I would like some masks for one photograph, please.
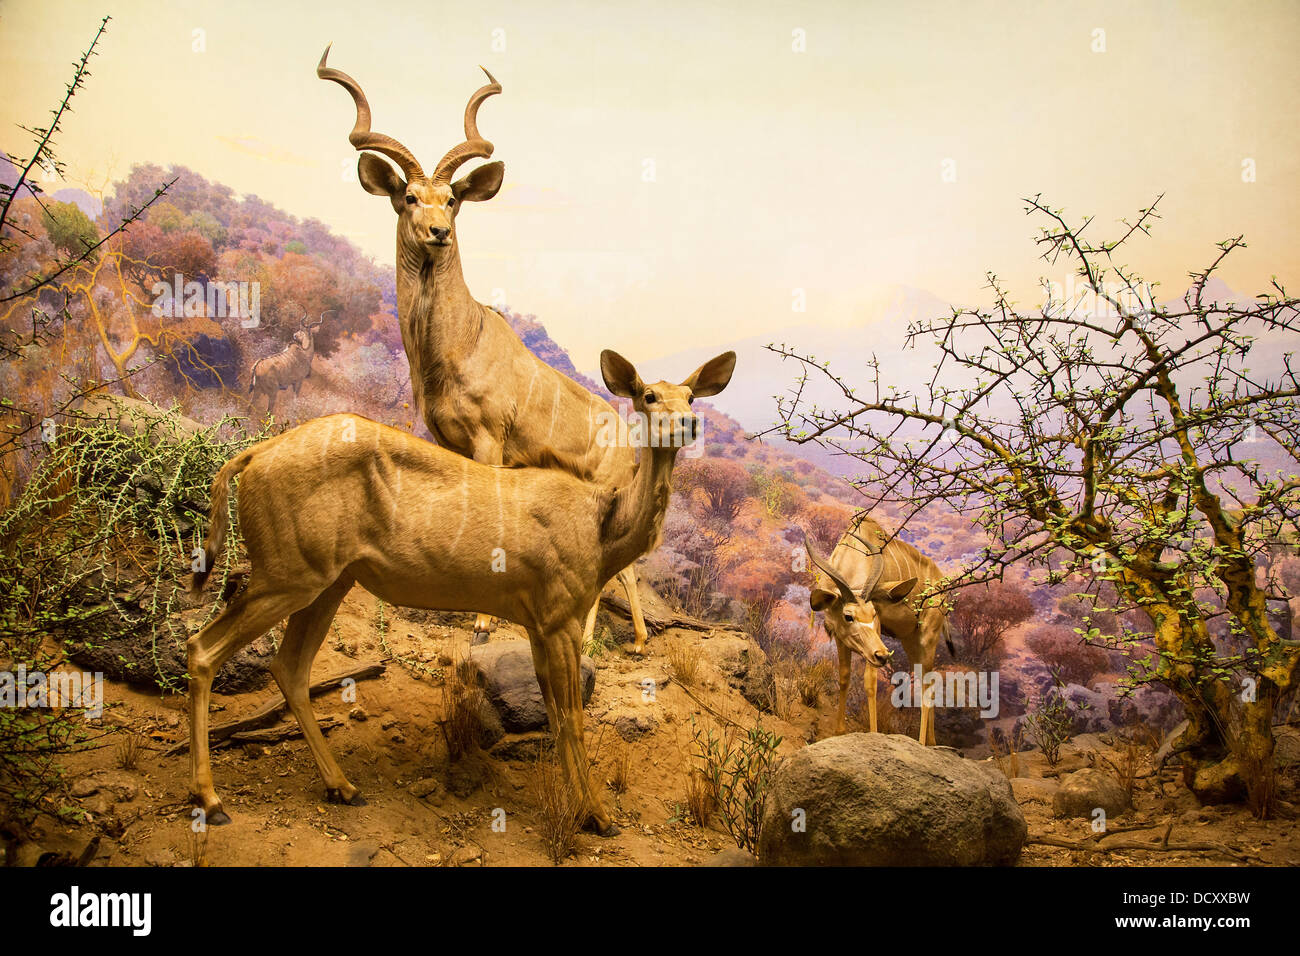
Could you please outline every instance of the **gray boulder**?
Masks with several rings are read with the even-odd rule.
[[[905,736],[857,733],[833,737],[810,745],[783,761],[774,775],[765,804],[758,856],[763,865],[939,866],[952,865],[1008,865],[1015,862],[1027,837],[1027,826],[1007,780],[995,767],[963,759],[950,750],[925,747]],[[802,832],[795,821],[803,820]]]
[[[1073,729],[1076,734],[1099,733],[1112,728],[1110,717],[1110,700],[1105,694],[1076,683],[1070,683],[1061,690],[1061,695],[1070,705],[1073,718]]]
[[[1111,775],[1097,769],[1082,769],[1063,776],[1052,802],[1053,812],[1058,817],[1074,818],[1078,817],[1091,818],[1096,809],[1102,809],[1108,817],[1119,815],[1130,807],[1129,795]]]
[[[476,680],[483,688],[489,700],[499,715],[504,730],[513,734],[548,727],[548,717],[540,686],[536,676],[529,643],[525,640],[508,640],[472,647],[465,666],[467,679]],[[590,699],[595,681],[595,663],[584,655],[581,659],[581,680],[584,706]]]
[[[205,607],[178,612],[171,619],[173,637],[164,631],[156,637],[148,631],[147,620],[134,630],[95,640],[70,640],[66,645],[72,661],[88,672],[101,673],[107,678],[142,688],[175,692],[184,690],[187,685],[188,658],[183,639],[198,632],[208,612]],[[270,682],[269,664],[274,655],[274,646],[264,637],[237,651],[219,670],[214,680],[213,689],[219,693],[239,693],[262,688]]]

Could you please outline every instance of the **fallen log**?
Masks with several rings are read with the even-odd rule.
[[[727,622],[706,622],[693,617],[673,614],[665,618],[642,612],[648,632],[657,634],[669,628],[706,632],[718,630],[743,632],[743,628],[738,625]],[[630,607],[625,598],[617,595],[606,595],[601,598],[603,606],[630,621],[632,617]]]
[[[243,732],[266,726],[274,721],[279,714],[287,708],[287,703],[283,695],[278,695],[250,715],[210,728],[209,739],[213,744]],[[369,662],[317,682],[309,686],[309,695],[313,696],[340,686],[348,679],[356,681],[377,677],[385,672],[387,664],[380,662]],[[186,751],[189,746],[188,740],[179,743],[165,752],[165,756],[172,756]]]
[[[1162,852],[1194,851],[1213,852],[1228,856],[1242,862],[1263,861],[1258,857],[1243,853],[1225,845],[1208,842],[1173,843],[1165,841],[1145,842],[1129,840],[1106,843],[1091,841],[1073,841],[1047,836],[1029,838],[1026,843],[1056,847],[1079,851],[1099,851],[1103,852],[1122,851],[1139,851]]]
[[[289,723],[285,722],[269,728],[234,732],[223,742],[266,744],[277,743],[303,734],[297,722]],[[333,715],[326,715],[316,721],[323,733],[341,725],[341,721]]]

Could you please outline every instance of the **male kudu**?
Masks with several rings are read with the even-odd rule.
[[[266,399],[266,415],[270,415],[273,411],[279,391],[289,388],[293,388],[295,399],[299,396],[302,384],[311,374],[313,360],[315,356],[315,337],[325,319],[323,314],[317,322],[308,324],[305,319],[300,323],[300,328],[294,332],[291,343],[282,350],[260,360],[253,365],[250,377],[250,403],[255,405],[259,395]]]
[[[361,87],[351,76],[327,66],[328,46],[317,67],[318,77],[343,85],[355,102],[356,122],[348,140],[362,153],[358,165],[359,182],[368,193],[388,197],[397,215],[397,307],[415,401],[429,430],[441,446],[488,465],[536,461],[549,450],[560,461],[572,461],[599,480],[619,484],[630,482],[636,463],[630,448],[598,442],[602,424],[616,414],[610,405],[533,355],[498,312],[474,300],[462,275],[455,221],[464,202],[490,200],[500,189],[505,165],[498,161],[483,165],[453,183],[451,178],[465,161],[492,156],[494,146],[479,135],[476,116],[483,101],[502,90],[493,77],[470,97],[464,116],[465,141],[446,152],[429,177],[407,147],[387,135],[371,132],[371,112]],[[617,571],[631,610],[637,654],[643,650],[647,637],[632,561]],[[588,638],[595,624],[595,604],[585,625]],[[398,164],[405,179],[376,154],[381,153]],[[475,632],[487,630],[489,620],[480,613]]]
[[[832,591],[815,584],[809,595],[812,611],[824,611],[825,628],[836,641],[839,659],[839,692],[835,734],[843,734],[852,652],[856,651],[866,658],[864,677],[871,733],[877,731],[876,693],[879,668],[890,655],[877,646],[881,630],[901,643],[911,664],[920,663],[923,675],[932,672],[940,636],[953,648],[945,611],[938,606],[917,607],[907,596],[920,593],[930,584],[944,577],[935,563],[912,546],[896,538],[889,539],[875,521],[864,515],[855,520],[840,538],[828,561],[804,538],[810,561],[835,585]],[[918,737],[921,744],[936,744],[932,710],[921,693],[921,723]]]
[[[230,822],[213,786],[208,745],[208,712],[212,679],[224,661],[288,615],[289,623],[270,669],[303,732],[333,802],[365,803],[333,759],[314,717],[309,698],[309,671],[339,605],[355,582],[393,605],[443,610],[482,609],[525,627],[566,779],[583,802],[586,817],[603,835],[617,831],[591,784],[584,741],[580,664],[584,618],[610,576],[659,543],[678,448],[694,439],[699,423],[689,406],[694,397],[718,394],[731,379],[736,354],[729,352],[710,360],[681,384],[644,384],[629,361],[608,349],[600,355],[603,378],[612,393],[632,399],[637,412],[650,417],[648,440],[629,482],[582,479],[544,454],[544,467],[503,467],[478,463],[392,428],[347,413],[316,419],[245,450],[224,465],[213,481],[204,568],[213,569],[227,530],[228,483],[239,474],[239,526],[251,566],[246,587],[188,643],[192,793],[210,825]],[[210,572],[200,570],[192,581],[196,597]]]

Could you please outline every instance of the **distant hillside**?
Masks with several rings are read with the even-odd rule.
[[[46,191],[41,194],[55,201],[73,203],[92,219],[98,218],[102,211],[102,203],[98,198],[81,189],[69,187],[63,187],[52,192]],[[12,187],[17,183],[20,170],[15,166],[11,157],[0,150],[0,185]],[[25,183],[23,188],[19,193],[19,197],[34,195],[30,187]],[[38,175],[37,184],[45,188]]]

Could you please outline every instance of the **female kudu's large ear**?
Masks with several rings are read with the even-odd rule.
[[[632,398],[639,396],[644,387],[639,375],[633,365],[626,359],[613,350],[606,349],[602,351],[600,359],[601,372],[606,386],[612,394],[623,397]]]
[[[736,352],[728,351],[717,356],[700,367],[682,384],[690,389],[694,397],[706,397],[718,394],[728,385],[734,371],[736,360]]]

